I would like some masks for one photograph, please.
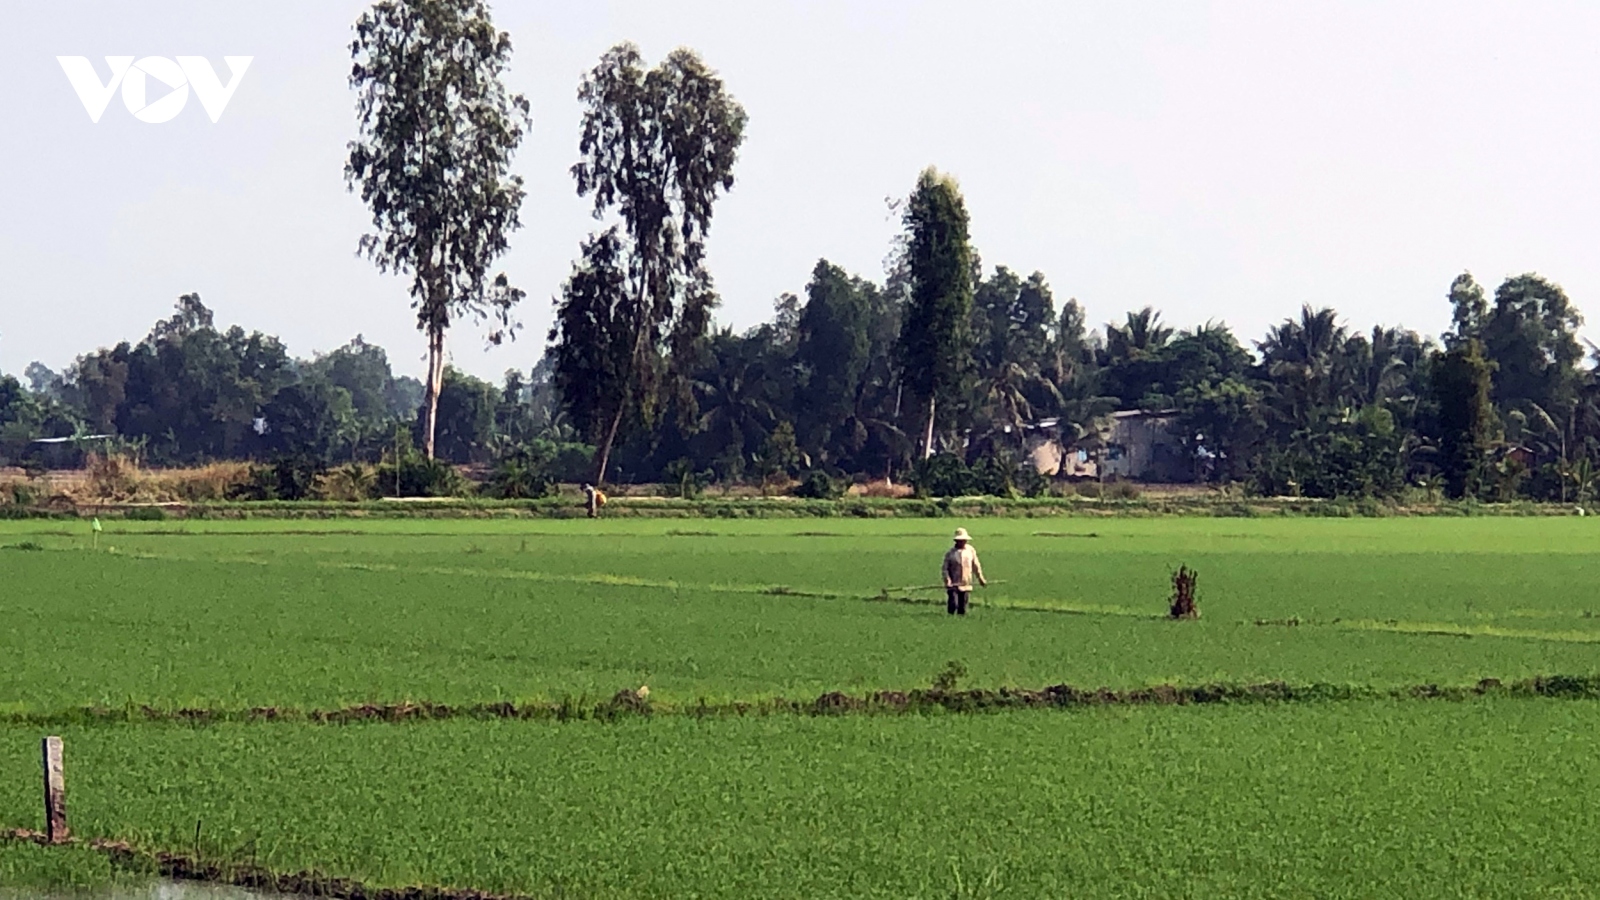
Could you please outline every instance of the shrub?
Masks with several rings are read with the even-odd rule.
[[[1043,496],[1049,490],[1049,479],[1039,474],[1027,460],[1019,462],[1009,451],[1001,450],[992,455],[983,457],[969,467],[958,454],[940,453],[919,462],[913,469],[908,478],[918,497],[951,497],[980,495],[1007,498]]]
[[[37,500],[37,495],[34,489],[29,485],[20,483],[13,483],[7,487],[8,497],[0,498],[5,500],[7,504],[22,507],[30,506]]]
[[[885,498],[900,499],[912,496],[915,492],[911,485],[893,483],[886,479],[877,479],[851,489],[850,493],[869,498]]]
[[[484,490],[489,496],[501,499],[534,499],[548,496],[555,491],[556,483],[552,470],[553,454],[541,443],[520,447],[500,459],[484,486]]]
[[[139,490],[141,479],[137,466],[131,458],[123,455],[103,455],[91,453],[87,456],[86,477],[81,490],[92,499],[123,501],[133,499]]]
[[[579,443],[549,443],[554,450],[550,465],[551,473],[555,481],[569,483],[582,482],[591,477],[594,464],[595,448],[591,445]]]
[[[989,496],[1010,498],[1015,496],[1015,477],[1017,469],[1015,465],[1010,459],[1000,456],[989,456],[980,459],[970,467],[970,492]]]
[[[86,467],[82,478],[64,487],[63,494],[72,500],[94,502],[175,502],[192,503],[250,497],[256,490],[257,466],[243,462],[220,462],[189,468],[150,471],[141,469],[130,453],[99,454],[91,453],[86,456]]]
[[[699,496],[714,477],[714,473],[709,470],[703,471],[696,471],[691,460],[687,458],[680,458],[667,464],[662,470],[666,486],[677,496],[684,499],[689,499]]]
[[[1022,495],[1031,498],[1043,497],[1048,495],[1051,487],[1050,479],[1038,471],[1031,462],[1026,460],[1017,466],[1014,488]]]
[[[1405,488],[1401,441],[1390,420],[1364,410],[1354,421],[1320,424],[1314,428],[1295,432],[1287,443],[1269,446],[1254,476],[1256,492],[1266,496],[1302,496],[1327,499],[1396,496]],[[1508,469],[1500,473],[1502,490],[1513,491],[1522,473]]]
[[[322,464],[314,458],[306,456],[293,456],[278,459],[270,466],[275,488],[274,496],[278,499],[289,500],[304,500],[312,496],[318,478],[324,471]]]
[[[316,476],[313,494],[320,499],[349,502],[358,502],[375,498],[379,493],[378,473],[376,468],[359,462],[351,462]]]
[[[126,510],[124,514],[124,519],[135,521],[163,521],[168,518],[165,510],[159,507],[139,507]]]
[[[1101,500],[1138,500],[1142,495],[1142,490],[1137,483],[1119,480],[1106,482],[1086,481],[1078,482],[1063,489],[1063,496],[1068,496],[1074,493],[1081,498]]]
[[[835,500],[843,496],[846,484],[841,480],[836,480],[824,471],[815,469],[808,472],[792,492],[795,496],[808,499]]]
[[[224,500],[233,494],[241,485],[248,484],[252,476],[252,465],[241,462],[219,462],[193,468],[168,470],[149,475],[146,485],[154,500],[193,502]]]
[[[227,499],[238,501],[301,500],[312,498],[323,473],[323,468],[315,459],[308,457],[283,457],[270,464],[251,466],[249,479],[231,488]]]
[[[403,454],[398,461],[385,462],[378,467],[377,484],[380,495],[404,497],[436,497],[465,496],[469,491],[468,483],[453,466],[442,460],[430,460],[417,454]]]
[[[232,501],[267,501],[275,498],[275,479],[270,469],[264,466],[254,465],[249,468],[248,478],[230,488],[225,499]]]
[[[973,494],[973,474],[959,455],[948,453],[939,453],[917,462],[908,478],[918,497],[953,497]]]
[[[1143,493],[1137,484],[1125,481],[1118,481],[1106,486],[1102,495],[1105,499],[1122,500],[1138,500]]]

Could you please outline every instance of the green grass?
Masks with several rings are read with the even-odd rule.
[[[85,848],[67,847],[46,847],[23,843],[0,843],[0,898],[37,897],[36,890],[77,890],[100,889],[112,884],[137,884],[146,880],[137,874],[114,868],[105,855]],[[8,819],[22,818],[15,811],[9,814]]]
[[[286,725],[112,726],[67,729],[76,827],[188,851],[199,819],[203,856],[258,860],[285,871],[314,868],[380,885],[441,884],[551,896],[616,897],[951,897],[960,879],[972,897],[1581,897],[1600,884],[1600,857],[1591,852],[1600,823],[1588,786],[1600,777],[1591,704],[1559,701],[1487,700],[1448,704],[1370,702],[1280,707],[1174,708],[969,716],[635,720],[613,725],[476,722],[325,728]],[[0,813],[28,820],[36,797],[33,780],[0,767]],[[0,759],[27,757],[35,747],[31,731],[0,727]]]
[[[16,718],[98,706],[333,708],[362,702],[598,699],[646,683],[661,706],[923,687],[952,659],[965,663],[968,687],[1284,681],[1388,687],[1600,672],[1600,520],[1572,519],[1104,519],[705,521],[372,520],[109,523],[95,552],[82,522],[0,521],[0,828],[37,825],[37,730]],[[1592,741],[1600,705],[1504,697],[1453,702],[1373,701],[878,717],[625,720],[615,724],[466,721],[339,727],[299,724],[65,725],[73,826],[84,835],[136,839],[149,848],[188,851],[199,819],[206,854],[236,853],[252,839],[262,862],[401,885],[418,882],[568,896],[1593,897],[1598,818],[1585,790],[1600,772]],[[954,525],[973,528],[993,586],[967,620],[946,618],[931,584]],[[0,885],[89,884],[111,876],[93,858],[0,848]],[[1181,563],[1199,570],[1201,621],[1164,622],[1169,571]]]
[[[698,523],[691,532],[668,523],[383,522],[286,527],[274,522],[156,524],[106,532],[99,554],[85,550],[86,536],[12,522],[4,530],[46,547],[44,552],[1,550],[0,712],[49,713],[84,705],[328,707],[370,701],[428,700],[449,703],[607,696],[646,683],[661,702],[921,687],[952,658],[967,664],[970,686],[1073,684],[1127,687],[1163,682],[1290,680],[1387,686],[1598,671],[1596,525],[1581,519],[1413,520],[1144,520],[981,523],[978,542],[991,577],[1006,582],[978,595],[983,606],[968,621],[951,621],[935,606],[867,601],[882,590],[932,583],[947,529],[942,523],[835,522],[826,533],[785,522]],[[1201,622],[1162,622],[1169,570],[1181,562],[1200,570]],[[937,604],[938,590],[914,594]]]

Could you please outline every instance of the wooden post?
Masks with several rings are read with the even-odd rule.
[[[70,839],[66,814],[62,739],[58,736],[45,737],[42,743],[44,778],[44,791],[47,840],[51,843],[63,843]]]

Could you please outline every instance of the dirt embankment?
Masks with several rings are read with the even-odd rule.
[[[106,723],[172,723],[199,726],[236,722],[295,722],[319,725],[420,722],[451,719],[577,721],[607,721],[640,716],[712,716],[971,713],[1019,709],[1076,709],[1109,706],[1173,706],[1238,703],[1295,703],[1385,699],[1462,700],[1485,696],[1600,700],[1600,675],[1549,675],[1508,683],[1490,678],[1469,686],[1416,685],[1397,687],[1326,684],[1297,685],[1281,682],[1162,685],[1127,689],[1085,688],[1062,684],[1039,688],[958,689],[942,687],[857,694],[835,690],[811,699],[772,698],[681,704],[653,702],[646,690],[623,690],[606,699],[566,698],[556,702],[457,704],[422,702],[359,705],[334,709],[302,709],[272,706],[243,709],[130,707],[90,707],[49,714],[17,714],[0,717],[0,721],[43,726]]]

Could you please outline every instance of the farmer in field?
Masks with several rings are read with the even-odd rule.
[[[603,496],[599,490],[592,484],[586,483],[582,486],[585,494],[587,514],[589,518],[595,518],[598,516],[599,508],[603,503]]]
[[[943,582],[947,592],[947,615],[966,615],[974,578],[979,585],[987,586],[977,554],[971,543],[970,534],[963,528],[958,528],[954,536],[954,545],[946,554],[943,561]]]

